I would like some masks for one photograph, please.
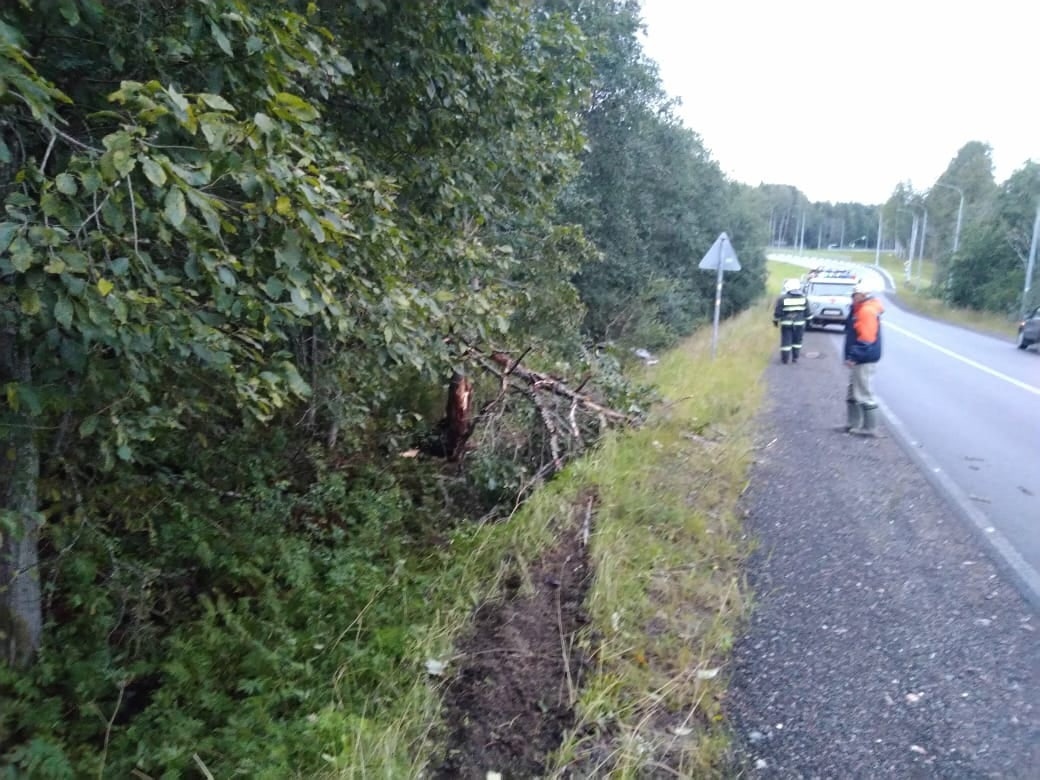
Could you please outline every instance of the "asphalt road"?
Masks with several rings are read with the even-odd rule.
[[[1018,557],[1014,565],[1027,592],[1040,604],[1040,354],[1034,350],[1020,351],[1011,342],[914,315],[889,302],[884,316],[885,362],[877,377],[876,390],[886,407],[886,413],[900,424],[932,473],[941,470],[958,489],[956,500],[981,514],[984,533],[1005,541]]]
[[[745,501],[747,533],[759,544],[747,572],[756,598],[746,634],[736,643],[726,710],[735,734],[734,774],[752,777],[861,778],[1037,778],[1040,774],[1040,614],[989,556],[987,544],[924,473],[889,423],[883,423],[886,437],[874,440],[848,436],[837,429],[843,422],[846,375],[831,335],[814,331],[806,336],[806,357],[797,365],[772,364],[765,374],[772,400],[762,414],[758,455]]]
[[[874,385],[892,430],[911,453],[915,463],[946,496],[961,517],[975,528],[996,560],[1035,605],[1040,607],[1040,351],[1017,349],[1012,342],[917,315],[900,308],[898,301],[882,295],[887,310],[883,318],[884,356]],[[881,289],[892,284],[869,266],[852,265]],[[843,336],[837,328],[829,328],[834,350],[840,350]],[[784,257],[785,262],[804,262],[797,258]]]

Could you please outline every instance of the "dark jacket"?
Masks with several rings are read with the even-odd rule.
[[[879,300],[871,297],[853,305],[846,321],[844,359],[856,363],[871,363],[879,361],[882,353],[881,336],[881,315],[884,310]]]
[[[799,289],[784,293],[777,298],[774,309],[773,323],[786,322],[799,322],[803,324],[808,318],[810,313],[808,299]]]

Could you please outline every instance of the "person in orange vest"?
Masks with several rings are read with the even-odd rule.
[[[774,309],[773,324],[781,329],[781,338],[780,354],[782,363],[797,363],[801,350],[805,325],[809,315],[809,306],[807,298],[802,291],[800,281],[792,278],[784,281],[782,294],[777,298]]]
[[[881,316],[884,310],[880,301],[874,297],[868,285],[861,281],[852,290],[852,304],[846,323],[846,334],[844,352],[845,364],[850,370],[850,379],[847,390],[847,417],[846,432],[866,436],[876,436],[878,405],[872,390],[872,381],[876,366],[881,358]]]

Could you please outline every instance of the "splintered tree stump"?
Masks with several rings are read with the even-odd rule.
[[[445,452],[449,460],[456,461],[461,457],[472,428],[471,414],[472,396],[472,384],[465,376],[459,373],[455,373],[450,380],[446,404],[444,436]]]

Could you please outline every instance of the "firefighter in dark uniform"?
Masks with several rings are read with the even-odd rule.
[[[800,354],[806,321],[810,317],[808,300],[801,290],[800,282],[796,279],[787,279],[783,284],[783,291],[776,301],[773,320],[775,326],[779,326],[781,333],[781,362],[785,364],[789,362],[796,363]]]

